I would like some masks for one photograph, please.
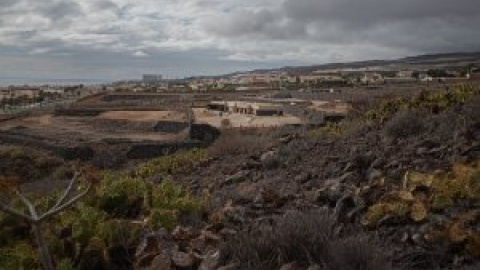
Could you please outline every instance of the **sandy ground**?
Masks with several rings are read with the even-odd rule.
[[[92,118],[80,117],[56,117],[52,115],[46,115],[38,117],[30,117],[1,122],[0,125],[0,131],[6,131],[20,127],[24,128],[20,131],[25,134],[30,134],[52,140],[58,142],[97,142],[106,139],[129,139],[133,141],[151,140],[156,141],[173,141],[186,138],[184,133],[175,134],[171,134],[155,132],[128,131],[119,129],[114,132],[107,132],[93,128],[89,121],[97,119],[113,119],[111,120],[122,119],[122,112],[114,112],[114,114],[107,114],[107,117]],[[147,114],[141,115],[133,115],[131,121],[145,121],[154,118],[155,114]],[[168,112],[159,112],[159,115],[168,115]],[[123,117],[127,117],[132,115],[127,112]],[[162,120],[156,118],[152,120]],[[112,117],[117,116],[118,118]]]
[[[53,116],[51,115],[42,115],[44,116],[31,117],[20,119],[14,119],[10,120],[0,123],[0,130],[8,130],[15,127],[20,126],[29,127],[33,126],[38,127],[47,127],[52,125],[52,120]]]
[[[342,102],[338,102],[318,101],[312,101],[312,105],[308,108],[315,110],[329,113],[333,113],[346,114],[350,108],[349,104]]]
[[[209,124],[216,127],[221,127],[222,120],[226,119],[230,119],[230,127],[271,127],[280,126],[288,124],[300,124],[302,120],[297,117],[288,115],[282,116],[260,116],[237,114],[232,114],[224,113],[221,117],[216,113],[203,109],[194,109],[195,117],[197,123],[204,123]]]
[[[188,134],[184,131],[176,134],[153,132],[132,129],[129,127],[122,130],[126,125],[122,124],[117,126],[115,120],[124,120],[131,121],[134,128],[139,122],[152,122],[165,120],[176,121],[184,121],[185,114],[181,112],[167,111],[112,111],[103,113],[97,117],[58,117],[51,115],[46,115],[6,121],[0,123],[0,131],[5,131],[14,130],[24,135],[31,135],[55,143],[69,144],[77,142],[99,142],[105,139],[128,139],[132,141],[141,141],[145,140],[158,141],[173,141],[182,140],[186,138]],[[218,127],[222,127],[222,120],[226,119],[230,119],[230,127],[273,127],[288,124],[298,124],[302,122],[299,118],[292,116],[264,116],[260,117],[251,115],[233,114],[224,114],[221,116],[203,109],[195,109],[195,118],[197,123],[204,123]],[[101,125],[107,125],[98,127],[98,123]],[[111,124],[108,120],[112,120]]]
[[[179,121],[185,120],[185,117],[183,113],[172,111],[108,111],[110,112],[105,112],[99,115],[98,118],[103,119],[121,120],[140,121],[158,121],[162,120]]]

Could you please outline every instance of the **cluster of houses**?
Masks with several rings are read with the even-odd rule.
[[[156,74],[143,76],[142,80],[120,81],[102,87],[101,91],[112,92],[204,92],[214,90],[228,90],[232,91],[253,90],[271,90],[286,89],[290,90],[331,88],[341,86],[370,85],[397,84],[440,82],[459,82],[469,80],[480,80],[480,72],[463,74],[457,71],[441,70],[445,76],[437,74],[432,74],[432,70],[386,69],[382,67],[370,67],[368,68],[345,68],[322,70],[307,72],[273,71],[238,73],[228,76],[214,77],[190,78],[171,80],[164,79],[162,75]],[[41,91],[45,93],[57,93],[61,95],[67,90],[63,88],[47,88],[37,89],[0,89],[0,98],[7,96],[32,96]]]
[[[142,80],[120,81],[104,87],[104,91],[111,92],[204,92],[214,90],[228,90],[232,91],[253,90],[272,90],[285,89],[289,90],[333,88],[339,86],[372,85],[442,82],[459,82],[469,80],[480,80],[480,74],[478,68],[476,73],[463,74],[455,70],[439,70],[443,73],[435,73],[436,69],[412,70],[399,68],[370,67],[366,68],[344,68],[321,70],[311,72],[273,71],[237,73],[228,76],[210,77],[199,77],[171,80],[164,79],[162,75],[144,75]]]
[[[39,100],[50,99],[52,100],[76,97],[93,94],[97,92],[103,90],[99,87],[71,86],[60,87],[42,86],[38,87],[32,86],[9,86],[7,87],[0,87],[0,101],[4,101],[21,100],[26,102]]]
[[[290,74],[285,72],[252,73],[236,74],[228,77],[196,79],[189,81],[189,88],[194,91],[206,91],[214,89],[241,90],[254,90],[277,89],[287,88],[290,86],[296,86],[299,88],[321,86],[357,85],[397,84],[424,82],[443,81],[449,81],[480,80],[480,73],[471,73],[463,75],[455,71],[449,71],[445,77],[440,77],[432,76],[428,70],[423,71],[403,70],[395,71],[383,70],[379,68],[360,68],[358,69],[340,69],[322,70],[301,74]]]

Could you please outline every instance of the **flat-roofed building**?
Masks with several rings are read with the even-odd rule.
[[[233,113],[246,114],[260,116],[275,116],[273,115],[281,116],[285,113],[282,105],[275,104],[271,103],[247,102],[241,101],[214,101],[207,105],[207,109],[222,112],[228,112]]]

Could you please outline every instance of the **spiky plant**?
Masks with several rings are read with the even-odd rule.
[[[56,202],[52,208],[48,209],[44,214],[38,212],[34,204],[23,194],[19,185],[10,184],[8,185],[2,185],[2,189],[0,191],[0,211],[26,221],[31,225],[36,244],[38,245],[38,250],[43,267],[47,270],[54,270],[54,267],[50,253],[41,228],[44,223],[56,215],[73,205],[90,192],[93,183],[89,183],[83,191],[75,195],[74,194],[74,187],[77,186],[77,182],[81,175],[80,173],[75,173],[63,194]],[[27,211],[18,210],[11,206],[11,202],[15,196],[17,198],[23,203],[27,210]],[[88,180],[89,176],[84,177]],[[10,198],[10,202],[8,202],[8,198]]]

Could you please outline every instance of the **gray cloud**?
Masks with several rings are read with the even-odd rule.
[[[376,58],[390,58],[425,53],[480,50],[480,2],[463,0],[248,0],[91,0],[85,1],[63,0],[38,1],[34,0],[0,0],[0,70],[3,74],[18,73],[32,74],[43,68],[42,74],[63,74],[68,71],[78,76],[104,76],[116,77],[155,71],[181,75],[204,74],[247,68],[357,60]]]
[[[1,0],[0,2],[0,6],[3,8],[7,8],[12,6],[18,2],[19,1],[13,0]]]
[[[203,23],[206,29],[218,35],[232,38],[236,38],[251,35],[259,35],[266,38],[279,39],[298,38],[303,36],[307,33],[305,27],[302,22],[301,24],[287,18],[280,17],[278,13],[274,11],[265,9],[266,10],[246,12],[248,11],[242,11],[232,14],[225,14],[219,17],[208,19]]]
[[[402,20],[412,20],[432,18],[441,18],[471,16],[478,16],[480,11],[480,3],[476,3],[472,1],[436,0],[404,0],[400,1],[392,0],[325,0],[320,1],[316,0],[288,0],[283,4],[283,9],[288,17],[303,21],[316,20],[338,21],[344,23],[356,23],[365,24],[387,22]]]
[[[83,13],[80,6],[74,1],[63,1],[61,2],[56,2],[50,5],[40,4],[40,11],[45,17],[50,18],[52,22],[57,23],[61,21],[67,21],[81,17]]]
[[[255,39],[259,42],[280,39],[288,41],[297,41],[307,45],[316,44],[321,45],[342,46],[348,44],[369,44],[387,48],[408,50],[413,53],[453,51],[458,50],[480,50],[480,2],[444,0],[405,0],[401,1],[385,0],[286,0],[283,4],[274,8],[268,7],[264,9],[234,14],[208,20],[205,24],[207,29],[213,34],[227,38],[238,37]]]

